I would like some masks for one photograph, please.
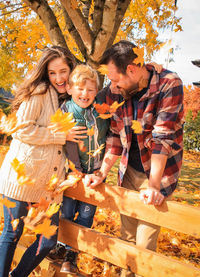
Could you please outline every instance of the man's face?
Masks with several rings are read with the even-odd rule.
[[[119,73],[115,64],[111,61],[107,64],[108,72],[108,78],[110,79],[111,83],[111,87],[114,93],[120,93],[125,99],[129,99],[130,98],[132,94],[136,93],[138,90],[138,83],[139,85],[138,77],[135,69],[134,73],[129,69],[127,68],[126,74]]]

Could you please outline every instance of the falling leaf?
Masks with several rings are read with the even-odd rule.
[[[87,149],[85,145],[84,146],[84,142],[85,141],[79,140],[78,144],[80,151],[85,152]]]
[[[112,114],[99,114],[99,117],[103,119],[107,119],[112,117],[114,115]]]
[[[144,47],[140,48],[135,47],[134,49],[133,47],[133,51],[137,56],[138,57],[134,59],[133,63],[137,65],[140,64],[141,68],[143,66],[144,62]]]
[[[54,203],[51,205],[50,205],[46,212],[47,217],[49,217],[49,218],[54,214],[58,212],[60,208],[60,204]]]
[[[25,125],[25,123],[21,124],[17,124],[17,118],[16,113],[9,114],[8,116],[7,116],[1,112],[0,115],[1,116],[0,121],[0,132],[9,135],[15,132],[19,129],[24,127]]]
[[[49,191],[54,191],[57,185],[59,180],[56,174],[53,174],[50,179],[46,186],[46,190]]]
[[[48,201],[44,198],[40,198],[40,199],[39,203],[32,204],[34,205],[32,206],[40,210],[45,210],[45,212],[48,207],[50,203],[50,201]]]
[[[54,225],[51,225],[51,220],[47,218],[45,218],[43,222],[43,223],[40,224],[36,226],[36,227],[33,231],[36,235],[39,234],[43,235],[44,236],[48,239],[55,234],[58,227]]]
[[[116,112],[117,109],[124,104],[125,101],[124,101],[120,103],[119,104],[116,100],[110,107],[110,113],[112,113]]]
[[[14,158],[12,162],[11,161],[11,165],[16,172],[17,174],[17,180],[19,185],[34,185],[35,181],[36,180],[31,179],[30,177],[26,175],[25,170],[25,165],[24,163],[20,163],[17,158]]]
[[[108,75],[108,66],[105,64],[103,64],[99,66],[98,71],[103,75]]]
[[[62,109],[58,109],[55,114],[51,116],[51,124],[47,127],[53,131],[51,132],[63,132],[67,134],[69,130],[73,128],[76,124],[76,123],[73,119],[73,113],[64,113],[60,110]]]
[[[94,128],[93,127],[87,130],[87,135],[89,136],[93,136],[94,134]]]
[[[17,158],[14,158],[12,162],[11,161],[11,165],[15,171],[16,171],[19,176],[25,175],[25,165],[24,163],[20,163]]]
[[[109,105],[105,103],[101,104],[96,104],[94,103],[93,105],[98,113],[101,114],[103,114],[109,112],[110,108],[110,106]]]
[[[133,119],[131,128],[133,129],[134,133],[138,134],[142,133],[143,128],[142,127],[141,123],[139,121],[135,120],[134,121]]]
[[[16,231],[17,227],[19,223],[19,219],[15,219],[11,221],[11,226],[12,224],[13,231]]]
[[[0,202],[5,206],[8,208],[12,208],[16,207],[16,203],[11,201],[6,198],[2,198],[4,199],[0,199]]]
[[[78,174],[74,172],[70,172],[67,176],[66,180],[62,182],[58,188],[57,187],[57,192],[59,192],[59,193],[67,189],[67,188],[76,186],[79,181],[80,181],[82,177],[82,173],[80,171]]]
[[[101,144],[95,151],[93,150],[92,149],[89,153],[88,151],[87,154],[93,156],[91,157],[96,157],[97,155],[101,153],[105,146],[105,144]]]
[[[28,211],[27,218],[31,218],[29,219],[35,218],[38,213],[39,212],[35,209],[37,208],[35,208],[32,206],[31,206]]]

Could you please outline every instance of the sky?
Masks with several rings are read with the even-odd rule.
[[[170,70],[174,71],[179,75],[182,80],[184,85],[188,85],[196,81],[200,81],[200,67],[195,66],[190,62],[193,60],[200,60],[200,0],[178,0],[177,5],[178,9],[176,13],[176,17],[182,17],[181,24],[183,31],[171,34],[164,34],[165,38],[172,39],[171,45],[167,47],[174,47],[175,51],[173,56],[174,62],[168,63],[168,67],[167,64],[166,59],[168,55],[166,47],[160,50],[152,59],[154,61],[161,64],[166,68],[166,67]]]

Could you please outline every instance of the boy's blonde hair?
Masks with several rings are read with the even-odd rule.
[[[70,75],[69,80],[69,86],[71,87],[74,85],[81,84],[85,84],[86,80],[88,80],[92,81],[96,83],[97,88],[98,90],[99,82],[99,78],[97,72],[93,68],[88,65],[80,64],[81,65],[77,65]]]

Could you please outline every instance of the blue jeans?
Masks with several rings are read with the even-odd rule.
[[[78,200],[74,200],[71,198],[63,196],[63,203],[61,209],[62,214],[61,215],[62,218],[70,220],[85,227],[91,228],[90,227],[92,226],[93,220],[94,215],[96,210],[96,206]],[[74,218],[77,211],[79,213],[75,221]]]
[[[24,223],[22,219],[20,219],[16,230],[14,232],[10,221],[27,215],[28,211],[28,204],[29,203],[8,198],[11,201],[16,203],[16,207],[8,209],[5,205],[4,208],[4,228],[2,234],[0,238],[0,277],[7,277],[9,273],[15,250],[18,242],[22,234],[24,226]],[[34,243],[28,247],[17,266],[12,272],[12,276],[17,277],[26,277],[36,268],[49,252],[56,244],[57,238],[57,233],[49,239],[46,239],[43,235],[40,247],[39,253],[40,254],[36,255],[41,235],[37,235],[36,239]],[[54,225],[58,226],[59,222],[59,212],[58,212],[52,216],[51,220]]]

